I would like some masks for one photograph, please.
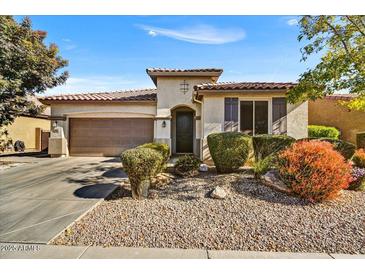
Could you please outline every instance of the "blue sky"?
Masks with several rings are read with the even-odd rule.
[[[31,16],[34,29],[40,29],[48,32],[46,43],[54,42],[59,46],[61,56],[70,61],[68,69],[70,77],[65,85],[48,90],[46,94],[53,94],[120,90],[138,88],[153,87],[153,83],[144,71],[148,67],[187,68],[210,67],[224,68],[224,71],[219,81],[295,81],[300,73],[304,71],[310,64],[300,62],[300,45],[296,39],[299,31],[296,20],[297,16]]]

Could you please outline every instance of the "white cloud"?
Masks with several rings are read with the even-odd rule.
[[[241,40],[245,37],[245,33],[243,29],[239,28],[217,28],[213,26],[207,25],[199,25],[177,29],[172,29],[143,25],[138,25],[138,27],[146,31],[149,35],[154,36],[160,35],[187,42],[199,44],[222,44],[234,42]]]
[[[294,18],[287,20],[287,22],[286,22],[289,26],[293,26],[298,25],[298,20]]]
[[[62,40],[63,44],[63,47],[62,48],[66,50],[72,50],[78,47],[77,46],[74,42],[73,44],[73,41],[71,39],[67,38],[63,38]]]
[[[150,30],[148,33],[149,35],[153,37],[157,36],[157,33],[154,31]]]
[[[65,84],[46,91],[45,95],[64,94],[80,93],[93,92],[100,92],[115,91],[119,90],[128,89],[133,85],[137,83],[122,76],[106,76],[102,75],[100,76],[75,77],[68,78]]]

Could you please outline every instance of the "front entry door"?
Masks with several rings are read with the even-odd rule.
[[[193,113],[191,112],[176,112],[176,152],[179,153],[193,153]]]

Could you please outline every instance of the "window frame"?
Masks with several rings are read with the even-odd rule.
[[[253,102],[253,132],[252,136],[255,136],[255,109],[256,105],[255,102],[258,101],[264,101],[268,102],[268,127],[267,134],[272,134],[272,98],[241,98],[243,97],[239,98],[238,113],[238,129],[240,133],[241,131],[241,101],[249,101]]]

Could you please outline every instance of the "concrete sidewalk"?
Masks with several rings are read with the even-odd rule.
[[[320,253],[298,253],[276,252],[233,251],[227,250],[225,251],[197,249],[176,249],[154,248],[140,248],[118,247],[110,247],[106,248],[90,246],[58,246],[50,245],[28,244],[0,243],[0,258],[3,259],[365,259],[365,255],[334,254]]]

